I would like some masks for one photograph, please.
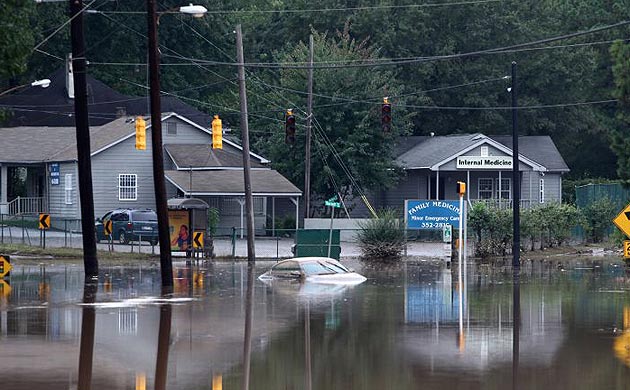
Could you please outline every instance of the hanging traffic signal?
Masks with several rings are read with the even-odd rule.
[[[382,108],[382,114],[381,119],[383,132],[388,134],[391,130],[391,124],[392,118],[391,109],[391,105],[389,102],[388,97],[384,97],[383,99]]]
[[[135,146],[137,150],[146,150],[146,122],[141,116],[137,117],[135,122],[136,138],[136,144]]]
[[[466,183],[458,180],[456,189],[459,196],[464,196],[466,192]]]
[[[296,122],[295,117],[291,109],[287,109],[285,117],[285,143],[291,145],[295,143],[296,139]]]
[[[212,148],[215,149],[222,149],[222,121],[219,117],[218,115],[214,115],[214,118],[212,122]]]

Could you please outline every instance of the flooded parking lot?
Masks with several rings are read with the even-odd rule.
[[[248,377],[250,389],[558,389],[630,389],[630,288],[630,276],[622,262],[605,258],[527,262],[517,275],[501,263],[468,265],[466,282],[460,287],[457,271],[440,262],[411,261],[402,266],[376,270],[351,261],[350,265],[369,279],[355,287],[291,282],[266,284],[255,279],[274,263],[258,263],[250,275],[245,263],[220,263],[190,267],[182,263],[175,264],[175,294],[162,297],[158,268],[153,265],[102,267],[98,283],[84,287],[81,265],[59,262],[43,265],[15,265],[9,284],[3,284],[0,302],[0,364],[4,372],[1,389],[66,389],[83,388],[106,389],[240,389]],[[244,332],[248,311],[252,322],[251,332]],[[254,294],[248,306],[248,292]]]

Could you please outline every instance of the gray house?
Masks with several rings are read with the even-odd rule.
[[[418,136],[402,138],[398,143],[397,162],[406,171],[406,177],[394,188],[381,193],[377,202],[382,207],[403,207],[405,199],[421,199],[454,200],[458,198],[456,191],[456,181],[462,181],[468,184],[466,198],[471,202],[484,202],[501,207],[510,207],[512,200],[512,136],[488,136],[481,134],[465,134],[463,135],[436,136],[430,137]],[[521,192],[521,204],[524,208],[551,202],[561,202],[562,177],[569,169],[550,137],[546,136],[519,136],[519,165]]]
[[[47,212],[55,219],[80,219],[77,173],[77,147],[74,127],[14,127],[0,129],[0,200],[0,213],[14,215]],[[220,227],[242,227],[244,189],[242,162],[242,148],[236,143],[224,138],[223,149],[211,149],[211,131],[176,113],[169,113],[162,116],[163,137],[168,197],[193,195],[204,198],[210,205],[219,209]],[[109,210],[117,208],[155,208],[152,168],[150,124],[147,120],[147,149],[135,150],[135,117],[122,117],[104,125],[90,127],[95,216],[101,216]],[[302,192],[281,175],[268,167],[269,160],[251,152],[253,194],[255,198],[256,229],[265,228],[269,199],[281,198],[296,205]]]

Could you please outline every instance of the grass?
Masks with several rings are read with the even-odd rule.
[[[39,247],[17,244],[2,244],[0,247],[0,254],[12,256],[20,256],[36,258],[50,257],[54,258],[74,260],[83,260],[83,253],[82,249],[72,248],[61,248],[57,247],[44,249]],[[99,250],[96,257],[100,260],[110,261],[126,261],[149,260],[160,258],[158,256],[145,253],[111,252]]]

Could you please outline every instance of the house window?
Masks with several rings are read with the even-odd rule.
[[[119,201],[133,201],[137,200],[137,174],[119,174],[118,184],[119,192]]]
[[[480,152],[481,150],[480,156],[485,157],[489,156],[488,155],[488,146],[481,146]]]
[[[499,186],[499,179],[497,179],[497,185],[496,183],[497,191],[497,195],[498,199],[511,199],[511,179],[509,178],[503,178],[501,179],[501,183]]]
[[[167,122],[167,134],[170,135],[176,135],[177,133],[177,123],[175,122]]]
[[[493,197],[493,188],[494,180],[491,178],[479,178],[478,181],[478,198],[481,199],[492,199]]]
[[[543,177],[542,179],[541,177],[539,186],[540,196],[540,203],[544,203],[545,201],[545,185]]]
[[[65,174],[64,184],[65,204],[69,205],[73,204],[72,189],[73,186],[72,181],[72,174]]]

